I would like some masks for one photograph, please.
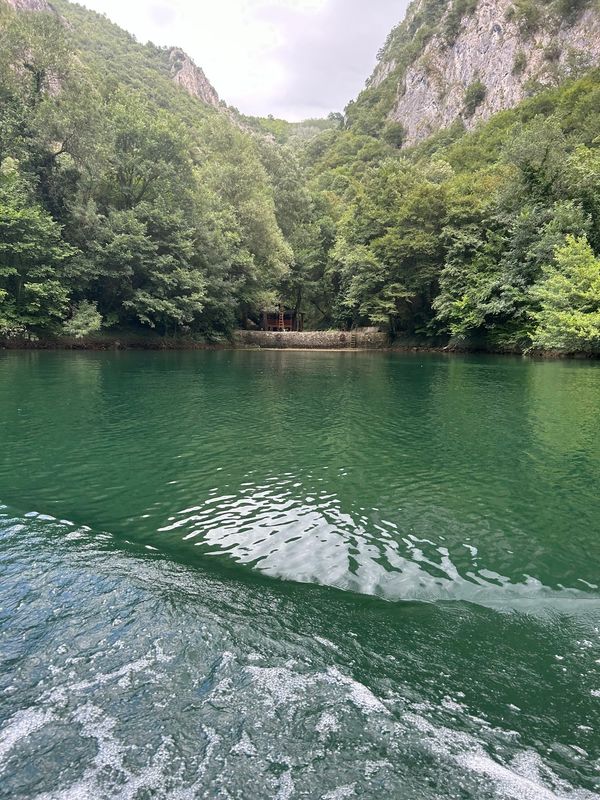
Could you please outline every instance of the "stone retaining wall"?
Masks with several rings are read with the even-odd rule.
[[[248,331],[238,331],[235,338],[237,346],[246,347],[284,349],[379,349],[386,347],[389,343],[387,335],[374,329],[361,329],[353,332],[335,331],[280,332]]]

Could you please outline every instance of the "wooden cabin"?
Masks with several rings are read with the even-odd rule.
[[[293,310],[282,307],[276,312],[268,311],[264,311],[262,315],[262,330],[272,332],[301,332],[304,328],[304,315]]]

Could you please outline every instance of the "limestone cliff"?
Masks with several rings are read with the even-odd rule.
[[[37,11],[47,11],[51,10],[51,5],[45,0],[5,0],[9,5],[18,10]]]
[[[566,15],[557,10],[556,3],[516,2],[512,0],[451,0],[445,3],[437,2],[438,16],[425,32],[423,19],[428,7],[430,19],[433,0],[416,0],[409,10],[402,28],[396,29],[403,35],[402,46],[394,48],[394,34],[388,40],[365,94],[387,87],[391,105],[387,118],[400,123],[405,130],[405,144],[413,144],[460,119],[468,129],[499,111],[514,106],[542,85],[554,85],[570,75],[600,63],[600,14],[596,5],[583,2],[571,3],[575,10]],[[407,59],[406,54],[411,47],[415,57]]]
[[[164,64],[166,59],[166,68],[173,81],[190,94],[209,106],[218,107],[222,106],[218,95],[204,73],[182,49],[176,47],[168,49],[157,49],[160,53],[160,59]],[[54,10],[61,15],[67,25],[72,29],[78,23],[71,21],[67,10],[73,7],[68,3],[55,3],[54,5],[46,0],[0,0],[0,3],[4,1],[13,8],[20,11],[50,11]],[[94,12],[87,12],[90,16]]]
[[[212,85],[208,80],[202,69],[198,67],[184,51],[178,48],[172,48],[169,52],[169,61],[171,69],[171,73],[174,81],[181,86],[191,95],[199,99],[206,104],[216,107],[220,106],[220,100],[216,91]]]

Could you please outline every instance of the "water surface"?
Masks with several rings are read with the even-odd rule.
[[[403,356],[375,353],[226,352],[222,353],[32,353],[0,353],[0,606],[0,797],[21,798],[342,798],[592,798],[600,794],[600,364],[483,357]]]

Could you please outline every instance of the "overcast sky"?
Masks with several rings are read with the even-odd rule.
[[[403,17],[408,0],[79,0],[88,7],[103,13],[136,36],[142,43],[150,40],[159,45],[177,45],[186,50],[204,71],[223,99],[248,114],[263,115],[271,114],[290,120],[297,120],[343,110],[347,102],[358,94],[375,63],[376,55],[391,28]]]

